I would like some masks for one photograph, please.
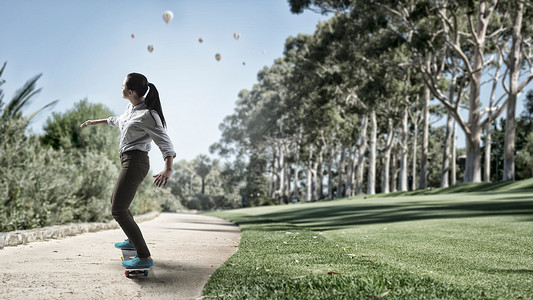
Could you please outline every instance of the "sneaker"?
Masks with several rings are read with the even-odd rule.
[[[114,244],[115,247],[121,249],[135,249],[134,245],[127,239],[125,241],[117,243]]]
[[[146,261],[142,261],[138,256],[135,256],[133,259],[122,261],[123,267],[124,265],[127,269],[131,269],[148,268],[153,267],[154,263],[153,264],[153,260]]]

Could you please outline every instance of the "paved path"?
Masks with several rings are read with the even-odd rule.
[[[134,297],[145,299],[196,299],[201,297],[202,290],[210,275],[237,250],[240,238],[240,231],[238,227],[226,221],[217,218],[194,214],[180,213],[164,213],[153,220],[139,223],[152,254],[155,266],[148,277],[126,278],[121,263],[121,251],[112,247],[115,242],[124,240],[125,236],[120,229],[88,233],[62,239],[31,243],[15,247],[6,247],[0,251],[0,299],[130,299]]]

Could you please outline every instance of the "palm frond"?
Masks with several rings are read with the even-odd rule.
[[[48,108],[53,106],[59,102],[59,100],[55,100],[47,104],[41,108],[31,114],[27,117],[26,125],[28,125],[31,120],[38,114],[44,110]]]
[[[43,75],[41,74],[35,76],[26,82],[22,88],[17,91],[12,99],[5,108],[3,113],[2,118],[17,118],[21,117],[21,113],[24,106],[28,104],[32,97],[42,90],[41,89],[35,90],[36,83],[38,79]]]
[[[22,115],[22,111],[25,105],[29,103],[33,96],[34,96],[39,93],[42,89],[41,87],[40,89],[33,91],[25,97],[18,103],[16,107],[13,108],[14,115],[11,117],[20,118]]]
[[[1,77],[4,71],[7,64],[5,61],[1,69],[0,70],[0,88],[5,82],[5,80],[1,79]],[[2,110],[3,104],[3,100],[4,96],[3,89],[0,89],[0,111]]]

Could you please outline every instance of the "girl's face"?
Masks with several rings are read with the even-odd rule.
[[[129,99],[133,93],[133,91],[128,89],[127,88],[126,84],[127,80],[127,78],[125,78],[123,83],[122,86],[122,97],[125,99]]]

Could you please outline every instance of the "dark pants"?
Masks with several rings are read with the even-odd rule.
[[[130,204],[133,200],[138,188],[146,176],[150,167],[148,153],[137,150],[133,150],[121,153],[121,170],[111,198],[112,208],[112,215],[119,224],[131,243],[134,245],[139,258],[145,258],[151,256],[145,241],[139,227],[136,223],[129,209]]]

